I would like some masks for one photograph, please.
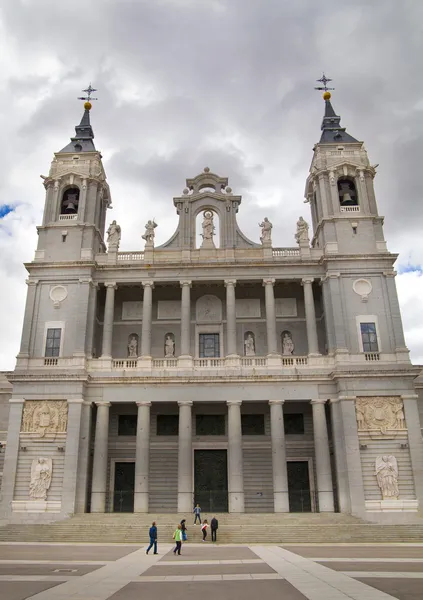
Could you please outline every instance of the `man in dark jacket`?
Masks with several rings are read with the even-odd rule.
[[[156,522],[153,522],[152,525],[149,530],[150,544],[146,551],[146,554],[148,554],[151,548],[154,546],[154,554],[158,554],[157,549],[157,531]]]
[[[210,524],[211,528],[211,538],[212,542],[216,542],[217,541],[216,537],[218,526],[218,519],[217,521],[216,517],[213,517]]]

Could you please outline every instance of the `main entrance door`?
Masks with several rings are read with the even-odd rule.
[[[115,465],[114,491],[113,504],[113,512],[134,512],[134,495],[135,473],[135,462],[116,462]]]
[[[194,504],[200,504],[203,512],[228,512],[228,488],[227,465],[227,450],[194,450]]]
[[[290,512],[311,512],[312,510],[310,489],[309,470],[308,461],[287,461],[288,481],[289,508]]]

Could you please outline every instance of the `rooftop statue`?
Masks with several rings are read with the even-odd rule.
[[[143,238],[146,242],[146,246],[154,246],[155,229],[157,225],[154,220],[148,220],[147,224],[145,226],[145,232],[143,236],[142,234],[142,240]]]
[[[270,246],[272,242],[271,237],[271,231],[273,226],[272,224],[266,216],[261,224],[260,222],[259,225],[262,228],[261,233],[260,242],[261,240],[262,245]]]
[[[297,222],[297,231],[295,235],[296,242],[300,245],[309,245],[310,240],[309,239],[309,226],[302,216],[300,216]]]
[[[215,228],[213,220],[213,212],[209,210],[205,210],[203,214],[203,218],[202,227],[203,232],[201,235],[203,239],[203,244],[202,242],[201,248],[214,248],[215,246],[213,241],[214,231],[215,233]]]
[[[121,226],[117,225],[116,220],[113,220],[109,227],[107,231],[108,237],[107,241],[109,249],[112,248],[118,250],[121,238]]]

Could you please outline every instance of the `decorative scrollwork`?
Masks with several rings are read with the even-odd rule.
[[[396,397],[367,397],[365,398],[357,398],[356,403],[356,413],[358,428],[359,431],[378,431],[383,434],[386,434],[388,430],[403,430],[406,428],[404,411],[402,398]]]

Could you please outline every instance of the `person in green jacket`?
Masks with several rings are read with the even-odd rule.
[[[181,524],[179,524],[173,535],[173,539],[175,540],[176,544],[175,548],[174,548],[173,552],[176,556],[176,553],[181,556],[182,536],[182,528]]]

